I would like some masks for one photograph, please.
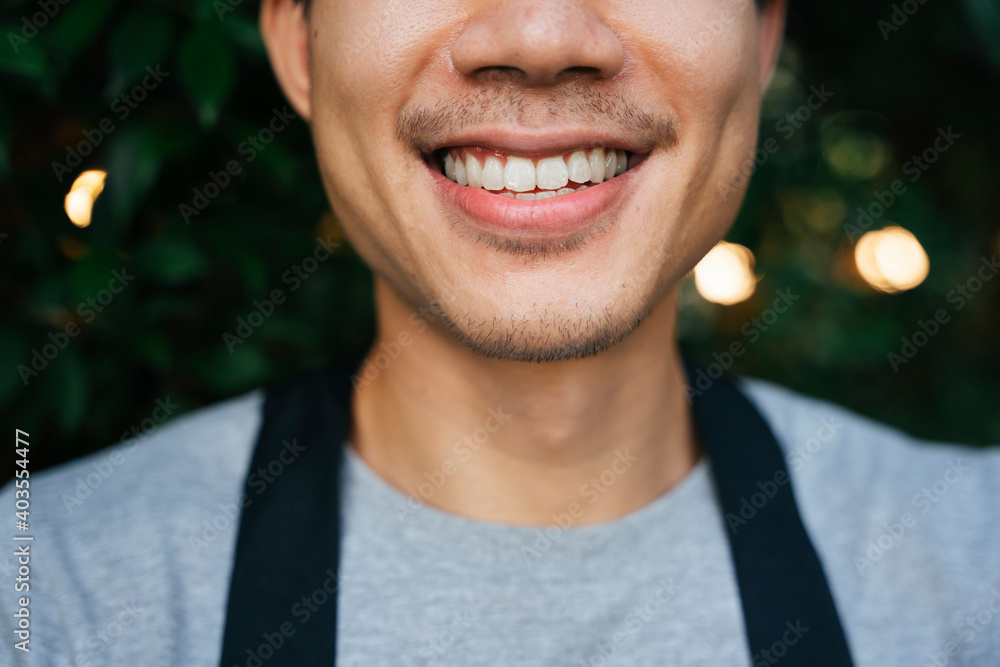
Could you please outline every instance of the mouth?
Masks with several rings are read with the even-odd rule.
[[[550,239],[575,235],[606,222],[636,178],[635,174],[649,154],[609,145],[587,146],[545,155],[517,154],[482,145],[459,145],[442,147],[423,154],[423,158],[439,186],[444,198],[466,214],[464,218],[488,233],[501,236],[514,235]]]
[[[433,160],[449,180],[463,187],[480,188],[497,195],[524,201],[536,201],[567,194],[611,180],[628,171],[630,158],[634,167],[640,158],[628,151],[607,147],[593,147],[540,158],[521,157],[478,146],[442,148],[433,153]]]

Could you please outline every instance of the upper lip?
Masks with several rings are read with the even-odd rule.
[[[509,154],[527,157],[544,157],[597,146],[609,147],[640,154],[650,152],[653,144],[606,130],[582,127],[535,128],[479,127],[454,133],[420,147],[422,153],[429,154],[441,148],[465,146],[480,146]]]

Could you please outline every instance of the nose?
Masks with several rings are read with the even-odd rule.
[[[611,78],[622,69],[624,58],[624,49],[620,39],[596,12],[592,0],[472,0],[467,4],[469,17],[452,50],[452,62],[457,71],[474,78],[498,71],[517,71],[525,85],[534,86],[550,85],[575,73],[597,78]]]

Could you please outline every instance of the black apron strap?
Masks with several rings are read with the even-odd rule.
[[[303,377],[267,390],[259,436],[248,475],[229,594],[220,666],[224,667],[333,666],[336,653],[336,626],[340,523],[339,487],[344,441],[350,421],[351,374],[358,368],[353,363]]]
[[[851,667],[852,663],[845,636],[819,559],[802,524],[782,451],[766,421],[744,395],[726,377],[711,378],[704,369],[685,358],[688,386],[696,429],[709,455],[716,490],[725,518],[739,588],[753,663],[771,664],[768,655],[784,664],[814,667]]]
[[[339,491],[344,442],[350,422],[351,375],[360,365],[354,362],[268,389],[260,432],[246,484],[244,508],[240,521],[223,640],[221,667],[331,667],[335,661],[340,518]],[[736,528],[728,530],[753,661],[777,658],[790,667],[852,667],[848,649],[823,571],[798,515],[782,453],[765,421],[750,402],[728,381],[720,377],[706,390],[696,389],[692,399],[695,424],[710,457],[716,488],[728,523]],[[774,492],[752,518],[739,522],[743,498],[753,505],[761,484],[776,480]],[[698,377],[698,367],[684,360],[689,379]]]

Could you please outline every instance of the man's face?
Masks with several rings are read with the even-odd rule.
[[[452,334],[487,356],[519,360],[567,359],[597,353],[622,340],[724,234],[735,217],[745,187],[730,188],[756,143],[760,99],[780,37],[782,2],[760,11],[751,0],[315,0],[308,19],[308,86],[298,99],[281,65],[275,67],[293,104],[310,120],[320,169],[331,204],[358,254],[414,309],[437,303]]]

